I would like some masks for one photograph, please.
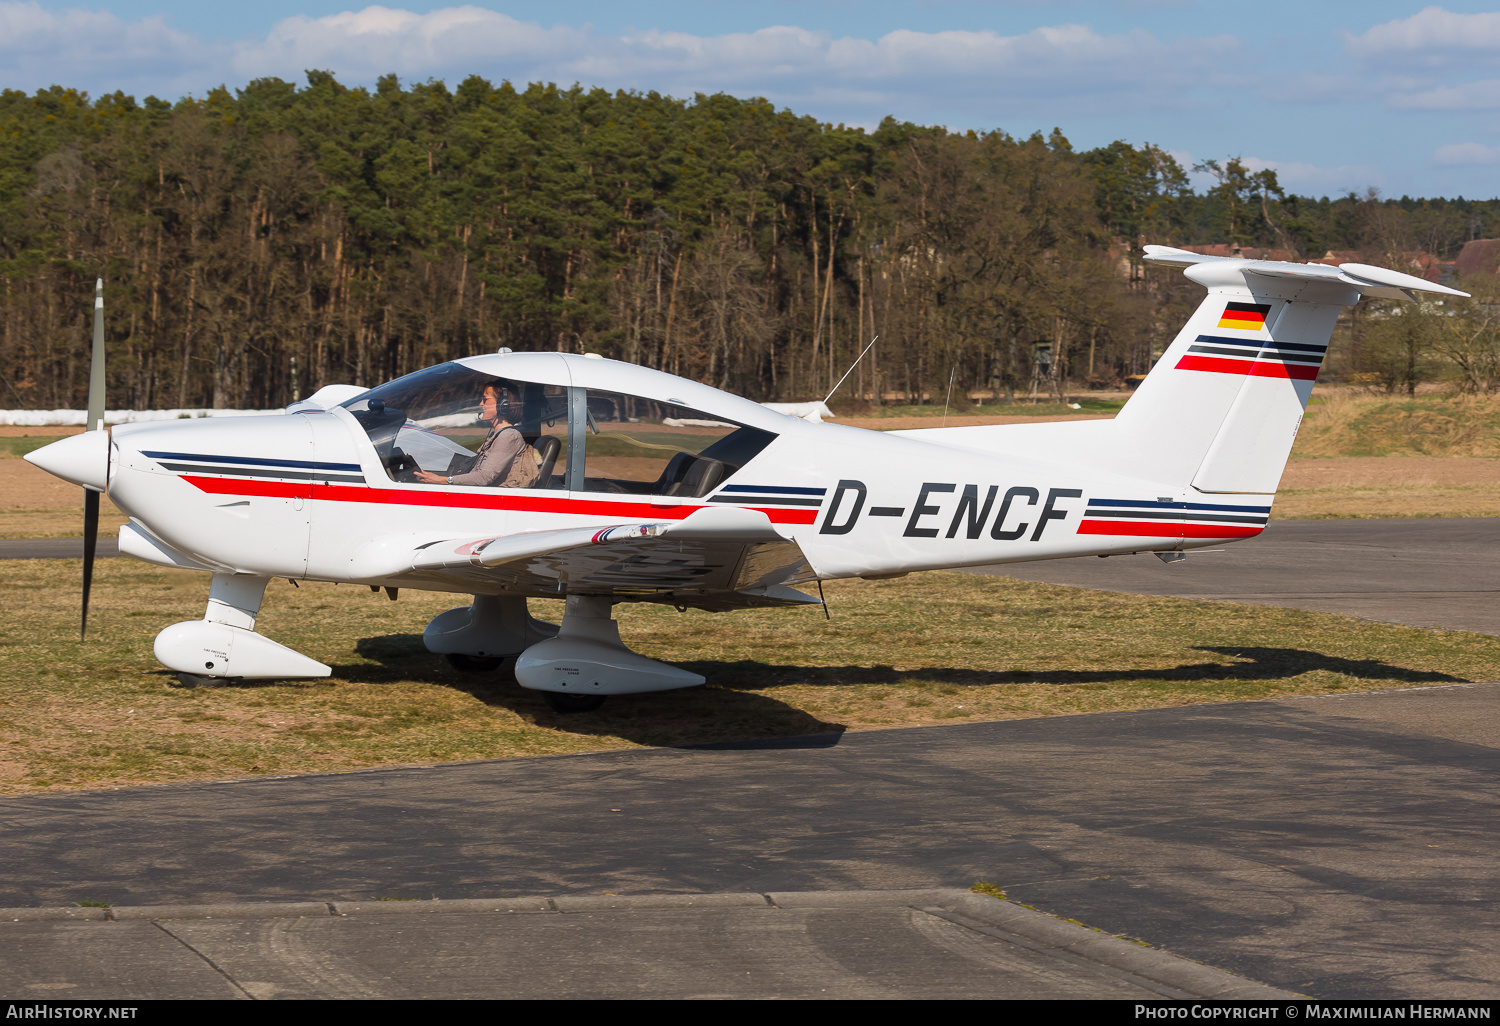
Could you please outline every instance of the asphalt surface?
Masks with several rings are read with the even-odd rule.
[[[0,929],[19,955],[0,964],[0,985],[78,1001],[113,996],[135,998],[669,998],[1012,999],[1087,998],[1129,1001],[1194,998],[1284,1000],[1298,997],[987,896],[952,889],[914,891],[794,892],[628,897],[575,897],[403,902],[259,903],[73,910],[91,921],[62,921],[65,910],[0,910]]]
[[[355,918],[325,913],[269,920],[237,914],[112,922],[0,921],[0,997],[287,996],[1123,996],[1163,985],[1104,956],[1079,960],[1066,946],[1000,935],[946,907],[876,893],[995,882],[1014,900],[1279,989],[1326,998],[1500,998],[1494,896],[1500,876],[1500,684],[1432,681],[1436,688],[810,737],[776,741],[0,799],[0,906],[73,906],[82,901],[183,908],[208,902],[338,902],[552,895],[554,914]],[[1486,600],[1499,539],[1494,521],[1290,521],[1257,540],[1167,567],[1150,555],[1005,567],[1003,573],[1092,587],[1293,605],[1406,623],[1500,633]],[[794,891],[866,896],[864,908],[743,907],[558,910],[560,903],[591,895],[762,895]]]
[[[58,538],[54,539],[0,539],[0,559],[65,558],[83,558],[83,542],[81,538]],[[96,558],[120,556],[117,538],[99,538],[96,547]]]
[[[1426,518],[1358,520],[1274,521],[1260,537],[1224,546],[1223,551],[1195,551],[1179,562],[1166,565],[1152,554],[1069,559],[1006,565],[980,571],[1036,581],[1108,590],[1243,602],[1333,612],[1378,621],[1500,635],[1500,518]]]
[[[1500,684],[1475,685],[809,737],[781,741],[13,798],[0,801],[0,906],[57,906],[95,900],[121,905],[306,900],[903,889],[997,883],[1015,900],[1278,988],[1323,997],[1500,998],[1494,893],[1500,880]],[[26,929],[24,949],[36,948],[39,929],[76,930],[85,924],[0,924],[0,931]],[[21,985],[12,945],[2,946],[0,992]],[[829,975],[881,973],[876,963],[829,958]],[[566,945],[554,952],[559,965],[587,972],[590,952]]]

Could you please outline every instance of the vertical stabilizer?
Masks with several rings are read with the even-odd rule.
[[[1191,486],[1200,493],[1275,493],[1342,307],[1357,303],[1363,294],[1412,299],[1417,291],[1463,296],[1460,292],[1405,274],[1355,264],[1343,267],[1207,257],[1155,246],[1147,247],[1147,260],[1184,266],[1184,276],[1205,286],[1209,293],[1116,419],[1118,453],[1130,471],[1162,482]]]
[[[1410,301],[1420,293],[1467,297],[1466,293],[1401,272],[1360,264],[1333,266],[1206,256],[1159,246],[1144,247],[1148,262],[1183,267],[1185,276],[1207,288],[1208,294],[1113,421],[914,430],[898,433],[958,447],[1017,453],[1153,483],[1162,494],[1192,491],[1205,494],[1268,496],[1276,491],[1341,309],[1365,296]]]
[[[1179,364],[1204,373],[1231,376],[1241,381],[1238,391],[1191,483],[1196,490],[1214,493],[1273,493],[1277,488],[1342,305],[1338,303],[1276,302],[1273,318],[1257,330],[1247,326],[1197,338]],[[1250,305],[1229,300],[1227,306]]]

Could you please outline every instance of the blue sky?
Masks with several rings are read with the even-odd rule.
[[[1360,4],[1267,0],[1251,5],[1195,0],[760,0],[682,0],[449,3],[389,1],[385,6],[282,0],[237,5],[169,0],[101,0],[96,7],[24,0],[0,0],[0,87],[31,91],[54,84],[171,98],[272,75],[301,82],[305,68],[329,68],[348,84],[369,84],[391,70],[407,81],[439,78],[453,84],[467,76],[657,91],[679,96],[718,91],[759,96],[823,120],[873,126],[886,114],[912,121],[1025,135],[1059,125],[1080,149],[1120,139],[1158,144],[1184,161],[1241,156],[1254,167],[1275,166],[1287,188],[1314,196],[1377,187],[1385,194],[1500,196],[1500,5],[1449,1],[1441,5],[1372,0]]]

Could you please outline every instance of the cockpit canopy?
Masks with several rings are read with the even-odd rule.
[[[417,483],[419,470],[455,479],[454,484],[503,488],[507,479],[533,481],[525,488],[694,497],[705,497],[757,455],[776,437],[774,433],[670,402],[618,392],[498,377],[450,362],[396,379],[342,404],[365,429],[392,481]],[[488,454],[490,449],[536,465],[517,474],[510,462]]]

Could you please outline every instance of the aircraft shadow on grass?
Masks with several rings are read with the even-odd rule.
[[[954,666],[893,667],[889,665],[865,666],[783,666],[748,661],[728,662],[679,662],[681,666],[701,674],[722,688],[764,688],[780,686],[829,686],[855,684],[894,685],[922,682],[969,687],[1009,684],[1063,685],[1133,681],[1170,683],[1253,682],[1287,678],[1321,669],[1360,679],[1412,683],[1465,683],[1468,679],[1438,672],[1411,669],[1376,660],[1350,659],[1292,648],[1199,646],[1195,650],[1236,658],[1234,663],[1204,662],[1165,668],[1130,670],[985,670]]]
[[[953,666],[813,666],[770,664],[753,661],[681,661],[675,664],[703,675],[718,689],[740,692],[786,686],[898,685],[919,682],[974,687],[1008,684],[1046,684],[1061,685],[1131,681],[1199,683],[1216,681],[1249,682],[1287,678],[1313,671],[1328,671],[1363,680],[1411,683],[1469,683],[1469,679],[1435,671],[1417,670],[1373,659],[1351,659],[1295,648],[1197,646],[1195,650],[1233,657],[1234,663],[1204,662],[1165,668],[1133,670],[986,670]],[[514,705],[510,700],[490,701],[501,694],[537,697],[536,693],[516,688],[505,667],[488,673],[461,674],[424,649],[420,634],[395,634],[360,639],[355,652],[374,663],[334,665],[334,677],[357,683],[388,683],[404,680],[418,680],[457,688],[492,704]],[[236,687],[285,686],[289,681],[234,681]],[[163,678],[176,676],[169,671],[156,671]],[[291,683],[316,686],[317,680]]]
[[[576,734],[606,734],[656,746],[725,747],[829,747],[837,744],[845,726],[822,720],[759,692],[785,686],[896,685],[921,684],[964,687],[1016,684],[1066,685],[1131,681],[1167,683],[1248,683],[1286,678],[1321,669],[1362,680],[1414,683],[1465,683],[1467,679],[1439,672],[1416,670],[1373,659],[1351,659],[1295,648],[1200,646],[1195,650],[1233,658],[1231,663],[1201,662],[1160,669],[1105,671],[1039,670],[992,671],[952,666],[896,667],[773,665],[749,660],[681,662],[677,664],[705,676],[715,686],[711,691],[665,692],[631,695],[606,704],[599,712],[562,716],[550,711],[539,693],[519,687],[510,676],[508,665],[487,673],[460,673],[426,650],[419,634],[394,634],[360,639],[355,651],[369,662],[333,666],[334,676],[343,681],[376,684],[415,680],[465,692],[487,705],[506,708],[542,724],[563,727]],[[712,740],[693,728],[698,721],[729,726],[739,739]],[[319,682],[243,681],[229,687],[318,686]],[[691,740],[668,736],[693,735]]]
[[[1005,684],[1044,684],[1061,685],[1137,681],[1170,683],[1251,682],[1288,678],[1312,671],[1327,671],[1362,680],[1414,683],[1464,683],[1467,679],[1440,672],[1413,669],[1374,659],[1352,659],[1296,648],[1230,646],[1199,646],[1194,650],[1233,658],[1234,662],[1200,662],[1165,668],[1133,670],[986,670],[957,666],[896,667],[775,665],[754,661],[681,661],[676,664],[706,677],[716,688],[742,692],[786,686],[894,685],[923,682],[971,687]],[[355,647],[359,654],[379,664],[381,669],[366,665],[334,668],[343,679],[370,680],[419,678],[468,689],[474,678],[451,671],[423,648],[420,635],[404,634],[362,639]],[[504,670],[478,677],[485,681],[482,690],[514,692]]]
[[[696,724],[720,725],[707,733],[733,736],[762,735],[767,744],[796,735],[795,747],[823,747],[835,745],[845,726],[818,718],[775,699],[736,688],[635,694],[611,698],[598,712],[560,715],[549,710],[540,692],[519,687],[512,675],[509,661],[492,672],[467,673],[454,670],[440,657],[427,652],[419,634],[397,634],[360,639],[355,651],[375,664],[333,666],[333,675],[343,680],[378,684],[412,679],[461,691],[490,706],[506,708],[542,724],[561,727],[576,734],[605,734],[656,746],[676,744],[675,736],[692,736],[691,744],[713,743]],[[761,745],[761,741],[733,741],[738,747]],[[785,748],[785,740],[773,744]]]

